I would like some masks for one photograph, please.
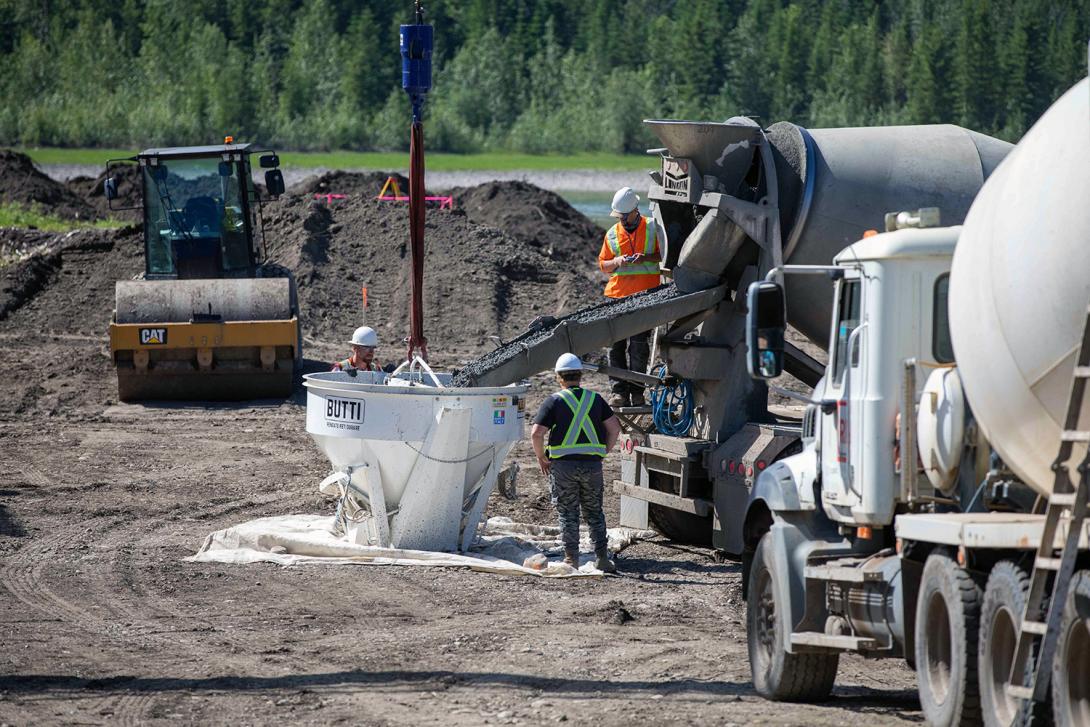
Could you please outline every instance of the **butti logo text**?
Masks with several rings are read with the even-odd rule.
[[[364,400],[329,397],[326,401],[325,418],[326,426],[330,428],[356,431],[363,422],[365,413],[365,404]]]
[[[165,345],[167,341],[167,328],[141,328],[139,331],[140,343],[143,345]]]

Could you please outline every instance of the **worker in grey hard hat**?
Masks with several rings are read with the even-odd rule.
[[[351,355],[346,359],[337,362],[333,364],[332,370],[353,373],[360,370],[367,371],[383,371],[374,357],[378,342],[377,333],[371,327],[361,326],[355,330],[350,341]]]
[[[531,439],[541,471],[549,477],[552,501],[557,509],[565,553],[564,562],[575,568],[579,568],[579,526],[581,509],[588,526],[596,555],[595,567],[604,572],[613,573],[616,569],[608,554],[605,517],[602,505],[604,490],[602,460],[615,445],[620,433],[620,423],[606,401],[595,392],[581,387],[583,364],[575,354],[565,353],[558,358],[554,369],[560,390],[546,399],[535,416]]]
[[[639,196],[629,187],[623,187],[613,196],[611,215],[619,221],[606,231],[599,255],[599,269],[610,276],[604,291],[606,298],[617,299],[640,293],[660,285],[661,237],[653,217],[643,217],[638,208]],[[609,365],[615,368],[647,373],[650,331],[646,331],[615,342],[609,351]],[[644,406],[643,386],[635,383],[613,378],[610,404],[616,407]]]

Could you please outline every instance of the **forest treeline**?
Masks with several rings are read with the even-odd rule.
[[[427,106],[427,148],[450,151],[513,150],[531,152],[637,152],[655,144],[641,126],[642,118],[724,119],[742,113],[767,124],[783,119],[814,127],[949,122],[1016,140],[1062,91],[1086,74],[1090,0],[441,0],[424,2],[436,36],[434,87]],[[0,0],[0,145],[125,146],[208,143],[226,134],[294,149],[402,149],[407,146],[408,102],[400,87],[398,24],[412,19],[408,0]]]

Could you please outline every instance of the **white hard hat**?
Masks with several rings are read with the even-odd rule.
[[[558,358],[554,369],[556,373],[578,371],[583,371],[583,365],[579,357],[571,353],[564,353]]]
[[[621,217],[637,209],[640,198],[631,187],[623,187],[616,192],[613,198],[611,206],[612,210],[610,214],[613,217]]]
[[[375,330],[367,326],[363,326],[356,329],[352,336],[351,345],[356,345],[375,348],[378,344],[378,338]]]

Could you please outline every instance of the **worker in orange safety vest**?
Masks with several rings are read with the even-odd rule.
[[[605,296],[611,298],[623,298],[658,286],[661,281],[659,267],[661,257],[657,227],[654,218],[641,216],[638,207],[639,197],[629,186],[617,191],[613,198],[610,214],[619,221],[606,232],[599,256],[599,268],[610,276],[604,291]],[[609,366],[646,373],[648,361],[650,331],[614,342],[609,353]],[[612,394],[610,404],[615,407],[644,405],[643,386],[612,378]]]

